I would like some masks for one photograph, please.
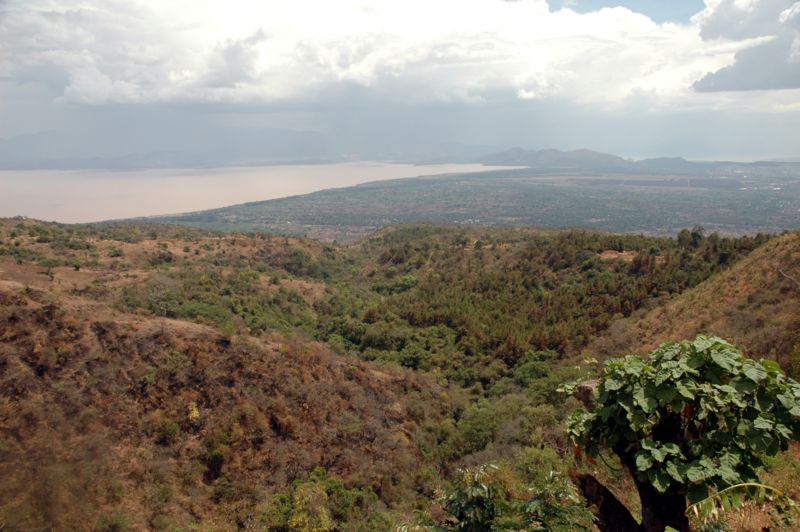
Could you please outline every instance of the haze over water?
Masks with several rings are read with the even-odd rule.
[[[0,217],[20,215],[44,220],[68,223],[78,223],[185,212],[214,208],[240,203],[272,199],[374,181],[417,176],[490,170],[495,167],[473,164],[416,165],[374,162],[350,162],[335,164],[187,169],[157,169],[130,171],[88,170],[0,171]]]

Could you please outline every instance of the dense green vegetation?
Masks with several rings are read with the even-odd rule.
[[[313,252],[301,249],[259,249],[248,255],[237,254],[236,240],[223,240],[206,255],[177,262],[168,252],[160,251],[149,259],[150,267],[173,266],[143,283],[126,287],[119,303],[126,308],[142,308],[160,316],[207,321],[227,329],[238,327],[254,335],[268,330],[295,331],[313,335],[344,351],[355,352],[367,360],[391,361],[410,368],[438,372],[465,387],[475,386],[502,394],[514,388],[529,388],[534,380],[549,376],[552,361],[578,352],[592,336],[605,329],[614,317],[626,316],[660,298],[691,288],[764,242],[766,237],[723,238],[716,235],[706,236],[701,229],[682,232],[678,239],[613,235],[575,231],[548,233],[509,231],[482,232],[421,226],[395,230],[350,249],[323,247]],[[317,296],[310,301],[283,280],[300,277],[321,285]]]
[[[416,227],[391,231],[382,237],[364,242],[357,251],[362,269],[349,282],[371,289],[377,296],[362,296],[356,291],[339,290],[319,306],[318,336],[325,340],[343,343],[346,348],[359,350],[367,359],[392,360],[408,367],[440,371],[463,386],[497,387],[496,392],[516,387],[527,388],[533,380],[549,375],[548,361],[577,353],[591,336],[603,330],[615,316],[626,316],[657,299],[692,287],[765,241],[765,237],[729,239],[712,235],[708,238],[698,229],[677,240],[580,232],[543,233],[508,231],[482,232]]]
[[[158,316],[211,322],[220,327],[228,329],[232,317],[238,317],[249,331],[256,334],[271,330],[287,330],[293,327],[303,327],[313,320],[308,304],[297,291],[278,286],[273,290],[258,290],[259,272],[234,271],[226,275],[215,269],[211,270],[191,267],[183,271],[166,273],[155,276],[141,286],[129,287],[124,292],[119,304],[127,308],[144,308]]]
[[[597,361],[580,359],[581,350],[620,319],[636,317],[727,269],[769,240],[769,236],[723,237],[698,228],[681,231],[675,238],[568,231],[411,226],[388,229],[353,246],[326,245],[301,239],[254,234],[221,234],[185,228],[127,224],[67,226],[16,220],[0,225],[0,259],[10,274],[59,300],[73,298],[142,320],[177,319],[212,326],[220,332],[219,340],[203,339],[203,349],[190,348],[192,331],[162,354],[157,339],[129,340],[122,331],[108,337],[105,323],[86,327],[102,346],[112,345],[114,357],[128,351],[136,356],[112,379],[134,379],[118,388],[144,404],[159,404],[159,414],[148,418],[137,444],[165,461],[158,482],[174,493],[148,515],[166,528],[205,521],[214,510],[222,521],[270,530],[389,530],[396,524],[448,528],[474,514],[485,521],[474,529],[548,526],[552,529],[590,523],[576,491],[566,476],[570,469],[588,467],[573,461],[573,449],[565,432],[568,415],[579,403],[556,391],[560,384],[597,375]],[[314,397],[336,380],[305,371],[296,357],[318,357],[333,351],[350,368],[331,371],[349,384],[330,386],[344,404],[357,403],[357,409],[335,416]],[[44,350],[28,361],[30,379],[56,395],[66,385],[55,377],[65,353]],[[265,436],[302,446],[297,461],[259,463]],[[365,400],[385,387],[383,370],[420,378],[402,392],[395,376],[384,411]],[[636,494],[634,481],[612,467],[601,467],[600,480],[627,495]],[[225,405],[232,407],[202,429],[199,450],[188,444],[199,430],[191,415]],[[224,396],[229,391],[248,396],[246,404],[210,400],[195,389],[200,383]],[[350,447],[366,444],[371,461],[369,475],[359,475]],[[260,350],[264,342],[277,342],[292,370],[285,370],[280,356],[265,366]],[[289,378],[272,392],[258,389],[261,370]],[[197,456],[193,480],[174,481],[186,455]],[[116,503],[104,514],[111,527],[134,515]],[[301,445],[324,428],[326,456]],[[199,521],[190,520],[187,500],[205,500]],[[31,315],[28,336],[32,338],[41,318]],[[263,466],[276,468],[265,488],[262,472]],[[14,323],[8,322],[8,338],[22,338]],[[631,496],[623,502],[637,514],[637,501]],[[8,412],[18,398],[9,392]],[[170,395],[192,397],[169,403]],[[94,399],[82,398],[74,404],[90,404]],[[153,326],[125,325],[156,331]],[[153,342],[155,351],[141,349]]]

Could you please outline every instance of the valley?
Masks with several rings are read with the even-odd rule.
[[[662,2],[634,0],[207,1],[0,0],[0,532],[787,532],[800,530],[800,46],[800,0],[708,0]]]
[[[1,520],[9,530],[48,526],[75,528],[88,521],[98,528],[301,530],[303,520],[320,519],[339,530],[391,530],[398,524],[440,523],[447,519],[438,494],[458,480],[458,468],[494,464],[509,494],[556,486],[548,476],[588,467],[573,461],[564,423],[579,403],[556,392],[563,383],[596,375],[598,359],[649,349],[659,341],[710,331],[734,339],[751,357],[770,356],[796,376],[800,328],[796,312],[798,235],[726,237],[696,229],[669,238],[580,231],[409,225],[389,227],[351,245],[333,245],[290,236],[217,232],[147,223],[60,225],[19,218],[0,222],[0,294],[2,298],[0,372],[3,467]],[[766,479],[795,495],[800,466],[787,454],[765,470]],[[609,469],[592,469],[635,507],[631,481]]]

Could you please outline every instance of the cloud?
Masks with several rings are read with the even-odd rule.
[[[637,91],[653,91],[667,98],[686,93],[697,79],[731,65],[735,53],[752,44],[749,35],[710,38],[693,25],[661,24],[621,6],[581,14],[564,7],[551,13],[545,0],[502,1],[498,0],[407,0],[403,2],[272,0],[268,2],[181,0],[159,2],[13,0],[0,6],[0,75],[13,80],[24,72],[52,70],[49,79],[67,78],[61,94],[62,101],[88,104],[176,102],[255,102],[308,101],[349,83],[370,89],[371,96],[393,102],[483,102],[498,95],[519,99],[569,98],[581,102],[618,103]],[[710,35],[724,9],[708,8],[712,13],[704,19],[703,32]]]
[[[437,143],[597,149],[628,155],[761,156],[795,155],[800,149],[795,133],[800,90],[740,91],[745,88],[796,87],[794,66],[800,53],[800,8],[798,2],[769,0],[707,0],[705,9],[687,23],[661,23],[624,6],[576,10],[553,7],[543,0],[405,0],[401,3],[375,0],[227,0],[0,0],[0,138],[12,141],[5,154],[23,154],[32,165],[39,161],[174,152],[185,162],[258,160],[265,150],[277,159],[308,156],[303,143],[317,146],[315,156],[411,157],[416,155],[433,156]]]
[[[708,39],[756,39],[756,45],[736,53],[733,64],[708,74],[694,84],[694,89],[703,92],[783,89],[800,89],[800,3],[789,0],[718,0],[713,2],[708,2],[705,10],[692,19],[701,29],[701,35]]]
[[[794,27],[795,29],[800,28],[800,2],[795,2],[792,6],[786,9],[780,13],[779,20],[781,24],[785,24]]]
[[[223,45],[218,45],[208,62],[205,76],[200,82],[201,86],[225,88],[234,88],[244,83],[253,82],[258,76],[257,64],[259,57],[259,45],[267,40],[268,36],[259,28],[251,35],[242,39],[229,39]]]

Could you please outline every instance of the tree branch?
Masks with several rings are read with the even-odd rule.
[[[782,276],[791,281],[794,282],[797,287],[800,288],[800,281],[784,272],[783,270],[779,269],[778,270],[778,271]]]

